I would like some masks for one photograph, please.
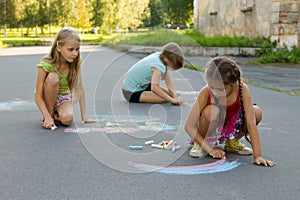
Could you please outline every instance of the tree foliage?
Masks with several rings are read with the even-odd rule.
[[[29,28],[36,27],[40,27],[43,32],[44,25],[72,26],[85,29],[96,25],[106,32],[112,32],[117,26],[121,29],[134,29],[141,26],[156,26],[163,25],[167,22],[185,23],[190,21],[192,17],[193,5],[193,0],[0,0],[0,24],[2,28],[7,26],[12,28],[25,27]]]
[[[124,29],[131,29],[136,28],[143,23],[143,19],[150,15],[149,4],[149,0],[100,0],[100,2],[94,5],[102,5],[98,7],[101,9],[99,12],[102,19],[97,22],[93,23],[98,25],[101,20],[101,29],[107,32],[110,32],[117,27]]]
[[[166,12],[167,20],[172,23],[176,23],[183,24],[191,22],[193,13],[193,0],[162,0]]]

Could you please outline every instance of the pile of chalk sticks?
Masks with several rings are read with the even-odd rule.
[[[149,145],[154,148],[163,149],[168,150],[174,153],[175,152],[180,149],[180,145],[178,145],[175,141],[171,140],[165,140],[157,144],[156,145],[154,140],[149,140],[151,141],[147,141],[146,140],[145,145]],[[130,146],[128,147],[132,150],[142,150],[143,148],[143,146]]]

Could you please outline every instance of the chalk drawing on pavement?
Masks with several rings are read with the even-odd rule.
[[[199,92],[200,91],[175,91],[179,94],[184,95],[194,95],[198,96]]]
[[[102,132],[107,134],[122,133],[134,133],[139,131],[138,129],[130,127],[86,127],[88,128],[82,127],[84,128],[65,128],[64,131],[66,133],[77,133],[82,134],[89,133]]]
[[[119,123],[123,122],[124,123],[128,122],[133,123],[141,123],[157,121],[162,120],[158,118],[152,118],[148,117],[145,115],[109,115],[95,115],[97,116],[92,116],[89,118],[94,118],[96,121],[101,122],[105,122],[109,121],[110,122]]]
[[[168,174],[187,175],[208,174],[222,172],[228,171],[237,168],[237,167],[242,164],[236,160],[231,161],[227,161],[226,158],[219,160],[212,163],[206,164],[187,166],[165,166],[167,167],[161,166],[144,164],[140,164],[129,162],[128,161],[128,165],[132,166],[143,171],[154,172],[156,172]]]
[[[158,122],[146,122],[145,125],[138,125],[137,127],[142,130],[155,131],[169,131],[176,130],[176,126],[171,125],[167,124],[165,124]]]
[[[7,111],[22,110],[26,110],[35,108],[35,104],[31,102],[26,101],[19,98],[14,98],[12,101],[8,102],[0,102],[0,112],[3,111]]]
[[[174,125],[166,123],[162,123],[159,118],[151,118],[144,115],[129,115],[131,116],[119,115],[116,116],[112,115],[98,115],[89,118],[94,119],[100,123],[101,123],[100,127],[88,127],[84,128],[70,129],[66,128],[64,132],[80,133],[99,132],[103,132],[108,134],[117,133],[134,133],[138,131],[149,131],[169,133],[173,134],[177,134],[176,129],[177,131],[177,125]]]

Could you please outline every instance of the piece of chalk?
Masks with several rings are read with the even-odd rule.
[[[173,140],[169,140],[171,141],[168,141],[167,146],[170,146],[173,142]]]
[[[163,149],[163,146],[159,144],[151,144],[151,147]]]
[[[53,131],[57,129],[57,126],[52,126],[51,129]]]
[[[149,145],[154,143],[154,140],[149,140],[151,141],[147,141],[146,140],[145,145]]]
[[[180,149],[180,145],[176,146],[173,146],[171,151],[174,153],[176,151]]]
[[[189,106],[188,102],[183,102],[183,105],[187,106],[188,104]]]
[[[177,147],[173,146],[171,151],[172,151],[173,154],[176,150],[176,148]]]
[[[129,146],[130,149],[135,150],[139,150],[143,149],[143,146]]]

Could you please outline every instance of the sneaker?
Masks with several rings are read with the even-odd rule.
[[[206,151],[202,149],[200,145],[198,143],[194,142],[194,144],[192,148],[189,152],[189,155],[194,158],[200,158],[205,156],[206,155]]]
[[[240,142],[240,141],[236,139],[231,139],[233,140],[226,140],[225,147],[225,151],[238,154],[243,155],[251,155],[253,154],[253,150],[244,144]]]

